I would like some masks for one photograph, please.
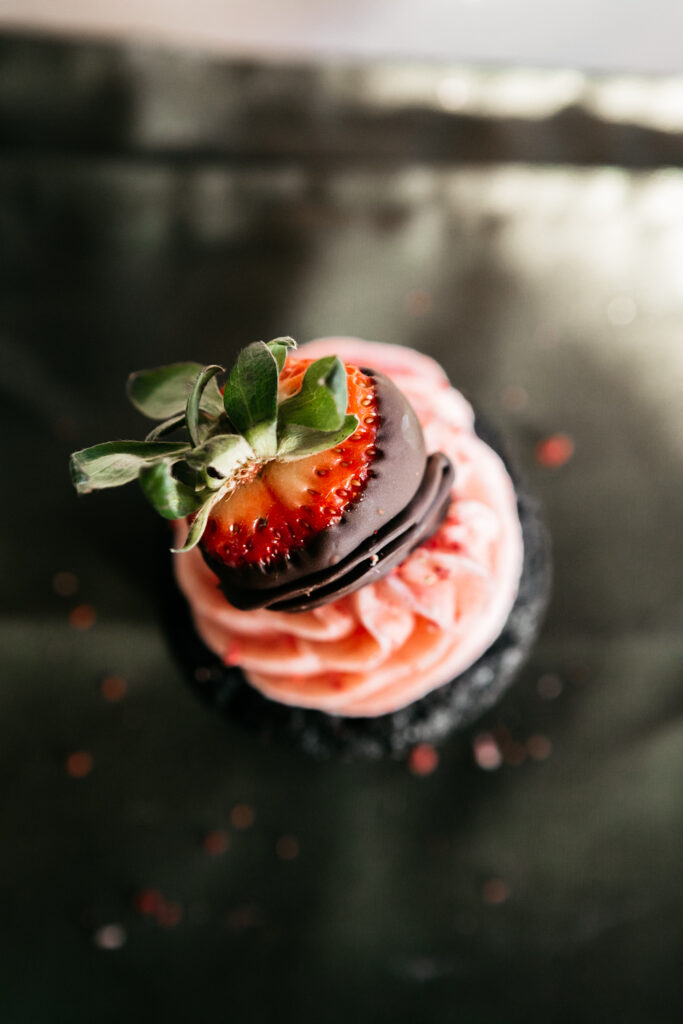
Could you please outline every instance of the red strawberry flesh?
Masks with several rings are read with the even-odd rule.
[[[279,561],[301,548],[317,533],[340,521],[346,509],[359,499],[371,474],[371,464],[376,452],[375,443],[379,422],[375,392],[372,379],[355,366],[346,363],[348,391],[348,412],[358,416],[359,426],[346,441],[332,449],[290,462],[269,462],[252,478],[214,506],[201,542],[204,552],[231,568],[261,564],[265,566]],[[289,356],[280,377],[280,397],[288,397],[299,390],[305,370],[313,360]]]

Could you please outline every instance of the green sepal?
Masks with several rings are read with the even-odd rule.
[[[201,506],[204,499],[191,487],[181,482],[172,475],[171,466],[168,462],[162,462],[140,473],[139,480],[142,491],[147,499],[161,516],[168,519],[180,519],[198,510]]]
[[[148,370],[137,371],[129,375],[126,387],[128,398],[141,413],[151,419],[165,420],[185,410],[189,395],[203,366],[195,362],[182,362]],[[202,409],[213,415],[219,415],[223,410],[222,396],[216,382],[215,381],[204,390],[201,402]]]
[[[223,367],[186,362],[131,374],[126,389],[135,408],[150,418],[161,421],[150,431],[145,442],[117,440],[73,453],[70,463],[72,479],[79,493],[122,485],[138,477],[145,497],[164,518],[177,519],[193,516],[185,544],[177,552],[190,551],[202,538],[212,507],[247,478],[239,470],[251,464],[255,470],[272,459],[294,461],[335,447],[353,434],[359,424],[356,416],[346,414],[348,395],[346,368],[335,355],[314,361],[305,372],[299,393],[277,405],[279,376],[286,363],[288,352],[296,348],[294,340],[286,336],[267,342],[254,342],[239,354],[222,395],[215,379]],[[190,442],[159,440],[186,427]]]
[[[274,458],[277,450],[277,423],[274,419],[273,421],[260,423],[246,431],[245,435],[252,448],[259,458],[266,460]]]
[[[297,344],[295,340],[287,336],[274,339],[266,344],[274,356],[276,360],[278,368],[278,374],[282,372],[287,358],[288,350],[293,350],[297,348]]]
[[[316,360],[306,370],[300,391],[279,405],[278,416],[280,424],[295,424],[320,431],[333,431],[339,429],[344,421],[348,402],[348,391],[346,370],[340,359],[333,355]]]
[[[73,453],[70,458],[71,479],[80,495],[94,490],[120,486],[136,479],[140,471],[159,461],[172,457],[179,457],[189,450],[189,444],[181,442],[114,441],[104,443]]]
[[[349,414],[344,419],[342,426],[335,431],[322,431],[295,424],[289,424],[280,430],[277,456],[279,461],[294,461],[332,448],[346,440],[357,429],[359,421],[355,415]]]
[[[223,395],[225,410],[230,420],[238,432],[244,435],[258,456],[271,459],[276,453],[277,441],[277,418],[278,364],[274,354],[263,341],[258,341],[251,344],[241,351],[227,381]]]
[[[191,466],[187,461],[187,457],[174,465],[173,472],[174,477],[191,490],[200,495],[206,488],[206,472],[203,466]]]
[[[224,495],[222,490],[212,494],[202,505],[190,525],[185,543],[182,547],[177,549],[173,548],[170,550],[174,553],[185,553],[195,547],[200,541],[206,527],[209,515],[213,507]]]
[[[153,441],[172,433],[185,425],[185,413],[181,413],[160,423],[149,432],[144,439],[147,441]]]
[[[184,461],[193,468],[212,470],[224,478],[229,477],[244,463],[255,458],[255,454],[252,448],[242,435],[229,434],[231,435],[218,435],[206,441],[199,447],[190,452]]]
[[[219,372],[223,372],[224,368],[215,364],[201,368],[192,386],[186,405],[186,425],[193,445],[198,445],[201,441],[199,426],[199,418],[200,404],[208,385],[215,377]],[[222,414],[222,399],[220,411]]]

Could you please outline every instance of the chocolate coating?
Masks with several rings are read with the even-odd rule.
[[[309,578],[284,586],[272,595],[268,607],[274,610],[295,612],[309,610],[347,595],[367,584],[379,580],[404,560],[412,550],[434,533],[444,519],[450,504],[450,493],[454,477],[453,467],[447,457],[440,452],[429,456],[423,479],[416,495],[402,511],[381,529],[369,537],[346,559],[334,566],[322,571],[315,580]]]
[[[266,607],[291,612],[308,610],[347,594],[383,576],[407,556],[412,549],[435,531],[446,513],[453,473],[450,461],[443,455],[426,457],[422,428],[409,402],[389,379],[377,371],[362,368],[374,380],[380,423],[375,444],[378,452],[371,464],[371,474],[360,498],[345,511],[341,521],[316,535],[306,546],[268,567],[256,566],[230,568],[202,550],[204,558],[220,580],[221,589],[233,606],[246,610]]]
[[[285,741],[317,758],[374,759],[387,755],[404,756],[416,743],[440,743],[453,731],[464,729],[501,698],[514,679],[535,638],[548,598],[551,573],[549,540],[537,504],[521,483],[498,437],[478,417],[475,428],[480,437],[501,454],[515,482],[524,541],[524,561],[517,598],[503,631],[486,652],[457,678],[398,711],[371,718],[348,718],[314,710],[280,704],[263,696],[245,680],[240,668],[225,664],[203,644],[196,632],[181,591],[169,584],[167,590],[170,641],[196,695],[232,722],[238,722],[259,733],[263,742]],[[463,756],[471,760],[470,740],[463,741]],[[202,668],[202,681],[197,683],[196,667]]]

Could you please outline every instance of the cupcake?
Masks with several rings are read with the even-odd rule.
[[[139,410],[159,422],[143,442],[111,442],[72,455],[71,475],[80,493],[139,479],[144,495],[174,526],[173,568],[183,602],[177,604],[171,637],[196,689],[220,710],[270,735],[291,738],[310,753],[373,756],[402,753],[418,742],[437,742],[474,719],[503,694],[532,643],[548,594],[548,559],[544,531],[534,504],[514,480],[499,445],[484,433],[471,408],[432,359],[406,348],[348,338],[321,339],[298,349],[290,338],[254,343],[242,351],[222,387],[217,383],[222,367],[186,363],[131,375],[127,393]]]

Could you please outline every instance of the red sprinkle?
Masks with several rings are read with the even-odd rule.
[[[503,759],[507,765],[514,767],[521,766],[525,761],[527,752],[526,748],[523,744],[511,739],[502,745],[502,749]]]
[[[484,770],[491,771],[500,767],[503,759],[499,746],[495,738],[491,733],[483,732],[475,736],[472,743],[474,759],[478,766]]]
[[[92,771],[93,765],[93,759],[91,755],[84,751],[76,751],[68,756],[66,762],[66,772],[73,778],[84,778]]]
[[[425,743],[420,743],[411,749],[408,759],[408,767],[412,774],[420,776],[429,775],[435,771],[439,762],[439,757],[437,751],[431,744]]]
[[[497,878],[491,878],[483,884],[481,893],[483,902],[489,905],[497,905],[506,901],[510,895],[510,887],[503,879]]]
[[[137,912],[146,916],[151,916],[156,915],[158,911],[164,904],[163,896],[160,891],[153,889],[141,889],[134,894],[133,901],[134,908]]]
[[[206,834],[204,838],[203,845],[205,852],[211,856],[217,856],[223,854],[227,849],[229,845],[229,839],[227,834],[224,830],[214,829]]]
[[[252,807],[248,804],[242,803],[238,803],[233,808],[230,815],[230,819],[233,826],[238,829],[249,829],[253,824],[255,815]]]
[[[537,443],[535,454],[536,462],[545,468],[559,468],[565,465],[573,456],[575,448],[572,438],[565,434],[555,434],[543,439]]]
[[[404,302],[406,310],[410,315],[416,316],[420,316],[430,312],[432,305],[432,297],[427,291],[418,288],[410,291],[405,295]]]
[[[163,902],[156,912],[155,916],[158,923],[163,927],[174,927],[178,925],[182,918],[182,909],[179,904],[173,902],[167,903]]]
[[[55,593],[61,597],[68,597],[72,596],[77,592],[79,583],[77,577],[73,572],[67,571],[56,572],[52,579],[52,586]]]
[[[528,393],[522,386],[512,384],[505,387],[501,393],[501,401],[504,407],[510,411],[515,412],[520,411],[528,405],[529,398]]]
[[[299,855],[299,845],[298,841],[294,836],[288,835],[284,835],[277,839],[275,848],[277,856],[283,860],[293,860]]]
[[[127,689],[127,683],[121,676],[111,675],[105,677],[102,681],[100,687],[103,698],[110,702],[118,702],[125,696]]]
[[[117,923],[113,923],[102,926],[96,930],[93,936],[93,943],[100,949],[109,951],[118,950],[125,944],[127,936],[126,931],[123,926]]]
[[[526,747],[529,756],[536,760],[545,760],[552,752],[552,744],[548,737],[541,734],[534,734],[527,740]]]
[[[560,696],[563,688],[562,682],[557,675],[550,673],[546,673],[538,679],[537,686],[537,692],[542,699],[550,701],[555,699]]]
[[[94,608],[88,604],[79,604],[73,608],[69,615],[69,623],[73,629],[86,630],[92,627],[96,620],[96,613]]]

